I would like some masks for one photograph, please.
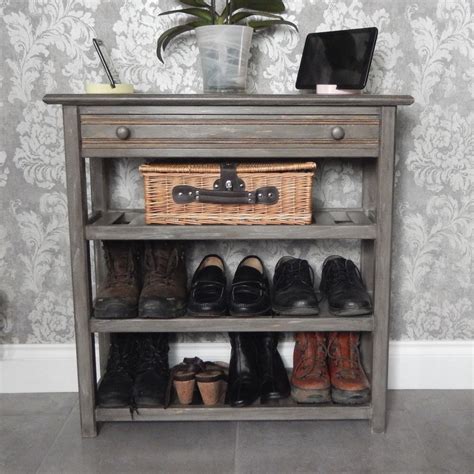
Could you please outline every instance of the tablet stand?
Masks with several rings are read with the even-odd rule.
[[[362,94],[362,89],[338,89],[336,84],[316,84],[316,94],[327,95],[357,95]]]

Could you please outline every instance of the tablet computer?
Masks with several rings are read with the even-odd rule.
[[[318,84],[327,84],[336,85],[338,89],[362,89],[366,86],[378,33],[377,27],[315,33],[307,35],[296,84],[296,89],[315,89]]]

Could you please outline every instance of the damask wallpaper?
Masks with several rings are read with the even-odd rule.
[[[378,26],[380,33],[368,90],[374,93],[405,93],[414,95],[417,103],[400,111],[397,153],[394,256],[391,335],[393,339],[461,339],[473,337],[473,301],[474,143],[473,125],[474,67],[473,20],[470,0],[421,0],[383,2],[374,0],[288,0],[288,18],[299,25],[299,34],[285,27],[254,35],[250,72],[250,91],[262,93],[292,93],[306,33],[344,27]],[[41,98],[47,92],[82,92],[85,80],[98,81],[103,78],[90,41],[96,35],[107,42],[123,81],[132,82],[140,92],[199,93],[201,85],[196,43],[193,36],[176,41],[167,52],[165,67],[155,59],[155,42],[159,33],[176,21],[158,14],[177,5],[174,0],[0,0],[1,69],[0,214],[0,341],[4,343],[69,343],[73,337],[72,307],[69,266],[61,109],[43,104]],[[219,251],[232,271],[246,252],[259,253],[271,270],[281,254],[301,255],[310,260],[319,275],[323,258],[334,251],[358,260],[358,242],[324,242],[296,247],[292,242],[271,242],[199,243],[189,249],[189,265],[191,272],[205,251]],[[360,205],[360,168],[333,162],[321,166],[316,184],[317,199],[327,205]],[[134,163],[121,160],[113,169],[113,200],[123,206],[143,205],[142,184]]]

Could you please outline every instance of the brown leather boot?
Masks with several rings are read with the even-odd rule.
[[[332,399],[335,403],[350,404],[362,404],[369,402],[370,392],[370,385],[361,363],[360,359],[359,346],[360,334],[356,332],[333,332],[329,334],[328,355],[328,362],[332,392]]]
[[[323,403],[331,401],[330,392],[330,382],[326,359],[326,334],[322,332],[299,332],[294,335],[296,341],[294,351],[293,371],[291,379],[292,391],[291,389],[292,397],[299,403]]]
[[[135,245],[128,242],[118,241],[103,241],[104,254],[107,268],[107,276],[104,284],[99,287],[94,304],[94,315],[96,318],[109,319],[118,319],[135,318],[137,315],[137,309],[139,293],[139,279],[137,269],[138,265],[137,250]]]
[[[139,318],[150,318],[165,319],[183,316],[186,310],[187,294],[187,277],[183,246],[174,242],[150,241],[145,243],[144,262],[144,282],[139,302]]]

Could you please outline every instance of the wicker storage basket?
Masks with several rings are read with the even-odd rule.
[[[144,177],[145,197],[145,219],[147,224],[175,224],[180,225],[225,224],[231,225],[246,224],[310,224],[312,219],[312,179],[317,165],[313,162],[293,162],[289,163],[246,163],[221,165],[217,163],[207,164],[146,164],[140,166],[140,171]]]

